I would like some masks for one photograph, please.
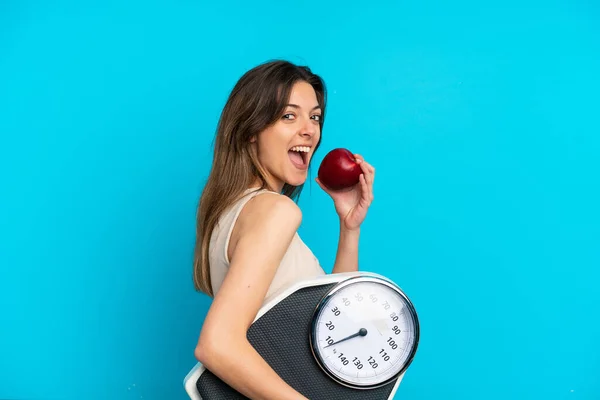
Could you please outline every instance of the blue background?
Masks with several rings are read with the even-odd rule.
[[[365,156],[377,169],[375,200],[364,227],[360,253],[362,269],[383,273],[398,282],[416,304],[422,323],[422,341],[416,359],[399,390],[397,399],[600,399],[600,295],[596,287],[600,279],[600,121],[600,7],[593,1],[421,1],[369,2],[202,2],[194,1],[64,2],[5,1],[0,4],[0,399],[186,399],[181,380],[194,364],[193,348],[210,300],[192,290],[191,269],[196,203],[209,169],[213,131],[228,92],[243,72],[261,62],[280,57],[307,64],[326,79],[331,96],[322,147],[314,160],[311,181],[325,152],[341,145]],[[329,271],[335,255],[337,222],[329,199],[313,181],[300,200],[305,215],[300,234]]]

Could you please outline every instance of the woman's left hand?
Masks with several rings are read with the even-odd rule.
[[[357,162],[360,166],[363,172],[360,176],[358,184],[346,190],[334,191],[329,189],[316,178],[317,184],[332,198],[337,213],[343,223],[342,227],[349,230],[355,230],[359,229],[366,216],[368,210],[373,200],[373,185],[375,174],[375,168],[366,162],[362,156],[354,154]]]

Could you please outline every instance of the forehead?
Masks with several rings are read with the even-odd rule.
[[[309,83],[302,82],[295,83],[290,92],[290,96],[289,103],[298,105],[304,108],[312,108],[318,105],[316,94],[313,88]]]

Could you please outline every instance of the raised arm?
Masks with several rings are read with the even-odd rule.
[[[206,317],[195,352],[196,358],[209,370],[230,386],[250,399],[306,399],[281,379],[256,351],[248,341],[246,335],[260,308],[276,271],[300,224],[302,218],[300,210],[292,200],[284,196],[269,194],[262,194],[249,201],[240,214],[234,230],[235,236],[232,245],[230,268],[222,285],[215,297]]]
[[[334,203],[336,212],[340,219],[340,233],[334,266],[332,273],[352,272],[357,271],[359,267],[358,262],[359,256],[358,252],[360,235],[360,227],[366,217],[369,208],[373,200],[373,184],[375,176],[375,168],[365,161],[363,157],[358,154],[354,155],[362,170],[358,184],[349,190],[334,191],[329,189],[316,178],[317,182],[320,186],[332,199]]]

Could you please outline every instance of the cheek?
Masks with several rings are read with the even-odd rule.
[[[279,146],[272,140],[267,140],[259,142],[258,149],[259,153],[258,155],[260,161],[267,164],[272,164],[276,162],[282,158],[281,151],[281,146]]]

